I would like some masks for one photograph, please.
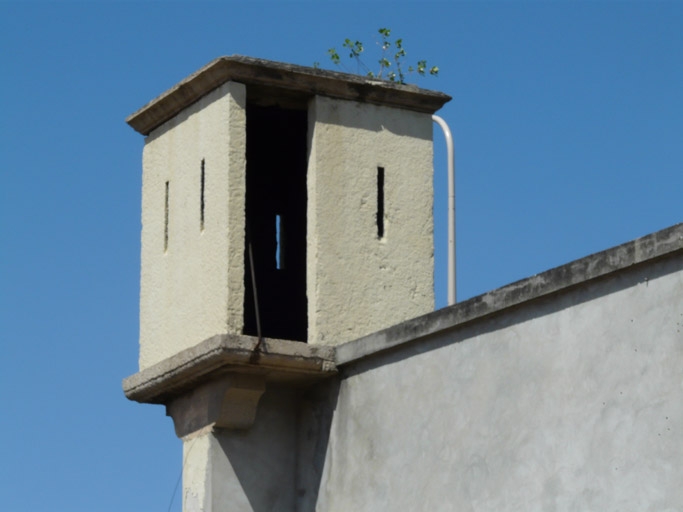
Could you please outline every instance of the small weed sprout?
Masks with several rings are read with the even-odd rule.
[[[402,39],[390,40],[391,31],[387,28],[380,28],[378,32],[381,38],[378,44],[382,51],[378,63],[380,68],[376,72],[369,68],[361,58],[365,48],[362,42],[357,40],[345,39],[342,46],[348,53],[349,59],[356,61],[356,74],[361,74],[372,78],[405,84],[406,74],[416,73],[421,76],[431,75],[438,76],[439,69],[436,65],[428,68],[426,60],[418,60],[415,66],[411,65],[406,66],[405,60],[407,55]],[[331,48],[326,52],[334,65],[341,67],[346,71],[350,71],[343,63],[339,53],[335,48]],[[314,67],[319,68],[319,63],[315,62]]]

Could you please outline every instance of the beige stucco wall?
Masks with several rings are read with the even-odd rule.
[[[317,511],[435,510],[484,511],[634,511],[671,512],[680,510],[683,503],[683,261],[679,255],[619,274],[452,329],[345,367],[332,423]]]
[[[146,368],[213,335],[228,332],[241,332],[242,325],[245,181],[245,114],[246,94],[244,84],[227,82],[152,132],[146,139],[143,156],[141,285],[140,310],[140,369]],[[205,168],[204,209],[204,230],[200,223],[201,168],[203,159]],[[168,244],[165,250],[165,198],[168,181]]]
[[[309,331],[309,343],[334,344],[353,339],[426,312],[433,310],[432,120],[430,115],[392,108],[316,96],[309,105],[309,131],[307,284]],[[377,167],[385,168],[385,191],[384,238],[377,239]]]
[[[433,310],[432,127],[431,115],[398,109],[315,96],[309,104],[309,144],[307,234],[308,343],[333,344],[349,340]],[[243,331],[243,303],[246,118],[246,86],[231,81],[215,90],[152,132],[146,140],[143,158],[142,250],[140,352],[141,370],[217,334]],[[384,167],[384,237],[377,238],[377,167]],[[205,168],[204,227],[200,224],[202,160]],[[168,216],[166,212],[166,182],[168,186]]]

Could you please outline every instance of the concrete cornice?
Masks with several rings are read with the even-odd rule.
[[[272,88],[292,92],[311,97],[317,95],[402,108],[432,114],[452,98],[448,94],[422,89],[412,85],[405,85],[353,75],[235,55],[217,58],[138,110],[126,119],[127,123],[141,134],[146,135],[205,95],[228,81],[233,81],[249,85]]]
[[[250,336],[230,335],[226,334],[212,337],[198,344],[135,374],[123,380],[123,389],[127,398],[143,403],[167,404],[175,398],[197,387],[203,383],[218,379],[228,374],[237,375],[259,375],[264,377],[266,381],[298,382],[316,380],[336,373],[333,348],[283,340],[264,339],[263,344],[257,348],[258,339]]]
[[[606,276],[627,270],[633,266],[646,264],[665,257],[683,254],[683,223],[555,268],[459,303],[407,321],[358,339],[336,346],[336,364],[341,366],[389,349],[447,330],[455,328],[514,307],[519,307],[543,297],[569,290]]]

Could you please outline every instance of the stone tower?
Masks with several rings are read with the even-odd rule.
[[[257,454],[267,449],[275,462],[264,482],[272,480],[280,496],[288,493],[282,487],[299,452],[295,434],[287,435],[296,423],[290,391],[335,373],[333,346],[433,310],[432,114],[451,98],[440,93],[355,76],[235,56],[216,59],[130,116],[127,122],[145,137],[143,161],[142,236],[140,318],[140,372],[124,381],[125,394],[136,401],[165,404],[185,445],[186,462],[192,460],[184,478],[184,510],[216,510],[224,489],[210,483],[218,470],[222,482],[233,480],[235,462],[228,453],[233,447],[240,458],[253,448]],[[231,437],[231,429],[250,429],[260,400],[269,424],[250,430],[250,437]],[[260,399],[267,387],[285,395],[270,401]]]

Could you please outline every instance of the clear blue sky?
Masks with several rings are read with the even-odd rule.
[[[464,299],[552,267],[683,221],[683,2],[318,2],[224,2],[0,3],[0,71],[2,75],[0,132],[0,405],[0,503],[5,511],[166,511],[180,471],[182,448],[162,407],[137,405],[124,399],[120,379],[137,371],[140,202],[142,137],[126,125],[123,118],[218,55],[241,54],[308,65],[326,61],[326,49],[349,37],[372,43],[377,28],[385,26],[403,38],[411,58],[425,58],[442,68],[440,77],[419,83],[454,96],[440,113],[454,130],[457,155],[458,294]],[[437,301],[445,305],[445,183],[441,134],[437,131]],[[181,510],[178,495],[171,510]]]

